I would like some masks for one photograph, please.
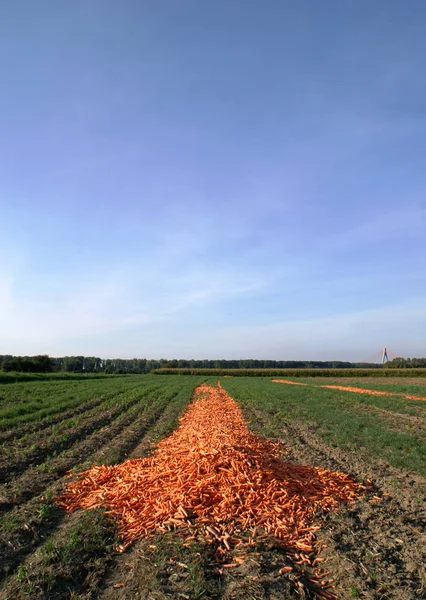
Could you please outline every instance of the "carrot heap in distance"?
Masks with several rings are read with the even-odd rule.
[[[308,384],[304,383],[291,381],[289,380],[277,379],[273,379],[272,382],[277,383],[281,383],[289,385],[308,386]]]
[[[355,393],[371,395],[380,396],[394,396],[393,392],[382,391],[372,390],[361,388],[343,386],[335,385],[323,385],[322,388],[333,389],[343,391],[347,391]]]
[[[412,395],[408,395],[396,392],[382,391],[372,390],[360,388],[342,386],[330,385],[323,385],[322,388],[337,389],[337,390],[353,392],[354,393],[365,394],[379,396],[388,396],[401,397],[405,399],[413,400],[418,401],[426,401],[426,398]]]
[[[320,388],[324,388],[363,394],[376,396],[399,397],[406,399],[418,401],[426,401],[426,397],[422,397],[395,392],[385,391],[380,391],[361,388],[352,387],[336,385],[321,385]],[[309,384],[291,381],[292,380],[281,380],[273,379],[272,382],[275,383],[281,383],[291,385],[308,386]],[[309,386],[312,387],[317,387],[315,386]]]
[[[344,474],[283,461],[283,450],[280,445],[258,437],[248,430],[240,409],[221,387],[215,388],[203,385],[196,389],[195,399],[186,412],[174,433],[159,443],[151,457],[127,461],[118,466],[96,466],[81,474],[56,502],[70,513],[80,508],[90,509],[103,506],[118,523],[123,542],[122,551],[134,541],[174,527],[189,539],[202,539],[217,545],[219,555],[223,556],[236,545],[253,542],[259,537],[271,536],[278,540],[290,555],[296,553],[310,565],[309,556],[315,549],[315,533],[319,528],[312,519],[319,511],[335,509],[341,502],[354,502],[365,488]]]

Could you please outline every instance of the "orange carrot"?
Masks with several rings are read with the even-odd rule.
[[[276,380],[272,380],[272,382],[277,383],[281,383],[291,385],[307,386],[309,384],[299,382],[295,382],[288,380],[278,380],[274,379]]]

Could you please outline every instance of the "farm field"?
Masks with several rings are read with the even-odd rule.
[[[126,460],[150,456],[157,444],[175,430],[195,391],[203,381],[216,388],[218,377],[166,375],[81,379],[25,381],[0,385],[0,531],[1,599],[86,599],[239,598],[383,598],[413,599],[426,597],[426,500],[426,402],[405,399],[403,395],[426,396],[422,378],[376,380],[348,378],[296,378],[307,386],[272,383],[272,378],[220,377],[221,387],[237,402],[252,433],[280,444],[286,460],[299,465],[348,474],[355,482],[367,485],[364,496],[352,504],[342,505],[337,512],[319,512],[315,519],[320,528],[312,557],[289,555],[273,536],[253,536],[253,543],[242,549],[232,546],[225,561],[218,557],[216,547],[199,538],[189,542],[172,529],[135,542],[123,554],[116,550],[121,542],[118,529],[102,507],[68,514],[54,501],[81,472],[95,465],[118,465]],[[321,385],[344,386],[398,393],[402,396],[377,396],[325,388]],[[312,563],[317,560],[330,580],[330,586],[316,586]]]
[[[344,386],[383,391],[426,397],[426,377],[388,377],[384,378],[372,377],[363,377],[362,379],[353,377],[342,377],[326,379],[316,377],[300,378],[296,378],[284,378],[297,383],[305,383],[309,385],[320,386],[333,385]],[[275,380],[280,378],[271,378]]]

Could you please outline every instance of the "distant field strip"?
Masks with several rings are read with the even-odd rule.
[[[275,380],[271,380],[275,383],[281,383],[290,385],[307,386],[309,385],[305,383],[295,382],[289,380],[285,380],[281,379],[277,380],[273,379]]]
[[[422,397],[411,395],[402,394],[397,392],[384,391],[380,391],[368,389],[333,385],[328,385],[316,386],[312,386],[313,387],[320,387],[326,389],[331,389],[361,394],[365,394],[375,396],[392,396],[417,401],[426,401],[426,397]],[[280,383],[290,385],[296,385],[307,386],[310,384],[295,382],[288,380],[275,380],[275,379],[271,381],[274,383]]]

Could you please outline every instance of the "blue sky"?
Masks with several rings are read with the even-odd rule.
[[[75,0],[71,2],[18,0],[0,5],[0,255],[0,353],[115,356],[365,360],[384,345],[402,356],[426,356],[426,36],[426,6],[422,1],[274,0],[263,2],[244,0],[207,2]]]

